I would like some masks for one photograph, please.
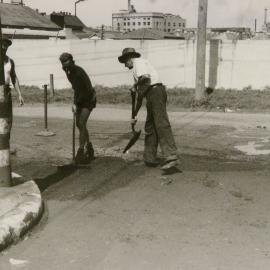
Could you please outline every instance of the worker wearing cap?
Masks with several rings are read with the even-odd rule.
[[[130,122],[136,124],[137,120],[137,116],[142,104],[143,98],[146,98],[147,116],[145,124],[145,136],[144,159],[146,166],[155,166],[159,165],[157,158],[157,149],[159,144],[163,155],[165,159],[165,161],[161,169],[166,172],[176,170],[178,171],[178,162],[177,149],[173,135],[166,108],[167,96],[165,86],[162,84],[158,74],[154,67],[150,64],[148,60],[141,58],[139,53],[133,48],[126,48],[122,51],[122,55],[118,57],[119,62],[124,64],[128,69],[133,70],[134,84],[132,91],[136,92],[137,96],[134,118]]]
[[[24,101],[21,92],[19,81],[15,71],[15,64],[13,60],[6,54],[9,47],[10,46],[12,45],[12,41],[8,39],[4,38],[3,40],[2,38],[2,53],[4,65],[5,86],[5,88],[8,94],[9,112],[10,117],[9,118],[9,126],[11,130],[13,118],[12,105],[12,98],[10,84],[12,83],[18,95],[19,106],[20,105],[21,107],[24,103]]]
[[[75,160],[76,164],[82,164],[87,163],[94,159],[94,150],[89,138],[89,134],[87,128],[87,122],[91,112],[96,106],[96,95],[95,90],[92,85],[89,77],[85,71],[80,66],[76,65],[71,54],[67,53],[62,53],[59,59],[61,61],[62,67],[65,72],[67,77],[71,84],[74,91],[74,103],[72,109],[76,116],[76,125],[79,130],[79,148],[76,155]]]

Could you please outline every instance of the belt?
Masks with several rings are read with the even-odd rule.
[[[163,86],[163,84],[161,83],[157,83],[149,86],[151,87],[149,88],[153,88],[157,86]]]

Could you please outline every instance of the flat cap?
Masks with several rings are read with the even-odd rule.
[[[65,62],[69,60],[73,61],[73,56],[69,53],[65,52],[61,54],[59,58],[59,59],[61,62]]]

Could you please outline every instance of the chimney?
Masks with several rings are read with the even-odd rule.
[[[267,23],[267,8],[265,8],[264,24],[266,25]]]
[[[128,10],[130,13],[132,9],[131,8],[131,0],[128,0]]]

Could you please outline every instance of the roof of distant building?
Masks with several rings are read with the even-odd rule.
[[[15,28],[26,28],[42,30],[54,30],[56,31],[60,30],[59,26],[58,26],[47,18],[46,16],[43,16],[36,11],[26,6],[11,4],[4,3],[0,3],[0,9],[2,22],[2,26],[6,27]]]
[[[73,34],[79,38],[79,39],[83,39],[90,38],[97,35],[96,34],[94,31],[86,29],[85,29],[81,31],[73,31]]]
[[[184,39],[184,37],[178,36],[177,36],[173,34],[158,30],[154,29],[150,29],[144,28],[146,29],[140,29],[129,32],[127,32],[123,34],[118,38],[123,39],[142,39],[151,40],[170,39]]]
[[[59,13],[53,12],[50,16],[52,17],[50,18],[54,21],[52,18],[54,16],[58,17],[62,17],[63,19],[63,26],[58,24],[57,20],[54,22],[56,23],[60,26],[62,27],[64,26],[69,28],[78,29],[82,29],[86,27],[80,19],[76,16],[69,14],[71,13],[63,12],[57,12]]]
[[[65,18],[65,25],[68,26],[82,27],[84,28],[85,26],[81,20],[76,16],[70,15],[66,15]]]
[[[232,32],[249,32],[252,30],[248,27],[218,27],[214,28],[210,28],[210,30],[213,32],[225,32],[229,31]]]
[[[84,39],[88,38],[89,39],[95,37],[101,39],[102,34],[100,29],[86,28],[85,28],[81,31],[73,31],[74,35],[75,35],[80,39]],[[105,38],[103,39],[119,39],[122,35],[122,33],[117,31],[104,31],[103,37]]]

